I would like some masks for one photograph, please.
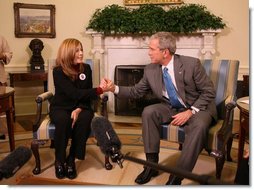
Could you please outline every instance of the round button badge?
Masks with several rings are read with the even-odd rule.
[[[79,76],[80,80],[85,80],[86,79],[86,75],[83,73],[82,72]]]

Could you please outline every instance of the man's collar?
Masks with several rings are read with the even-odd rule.
[[[173,65],[174,61],[174,56],[173,54],[171,59],[167,65],[168,66],[162,66],[162,70],[163,69],[166,67],[169,69],[170,66]]]

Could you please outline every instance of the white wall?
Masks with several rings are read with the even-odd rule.
[[[90,52],[91,48],[91,40],[90,36],[85,34],[85,30],[92,15],[97,8],[102,8],[107,5],[112,4],[116,4],[123,5],[123,0],[75,0],[73,1],[65,0],[0,0],[0,34],[6,37],[11,47],[14,54],[11,63],[5,67],[8,71],[18,67],[25,67],[29,65],[29,59],[31,55],[31,52],[28,46],[30,42],[33,38],[16,38],[14,34],[14,15],[13,2],[39,4],[54,4],[56,8],[56,38],[41,38],[44,44],[42,55],[45,61],[50,58],[54,58],[57,54],[57,50],[61,42],[66,38],[71,37],[76,38],[83,42],[85,53],[85,58],[91,58],[92,56]],[[213,13],[218,16],[221,16],[225,21],[228,27],[221,32],[218,37],[218,51],[217,58],[236,59],[240,60],[241,64],[240,66],[242,74],[248,73],[249,65],[249,9],[248,0],[184,0],[185,3],[199,3],[205,5]],[[41,84],[30,85],[29,89],[33,88],[30,94],[24,92],[28,90],[22,86],[16,88],[17,106],[17,114],[29,114],[30,112],[34,112],[34,108],[28,110],[33,104],[36,91],[40,92],[43,88]],[[31,106],[26,106],[26,109],[23,108],[25,103],[31,105]],[[17,100],[19,96],[21,99]]]

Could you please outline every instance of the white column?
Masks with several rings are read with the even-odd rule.
[[[208,31],[203,30],[201,31],[204,39],[203,44],[203,48],[201,50],[202,55],[203,53],[204,59],[213,59],[214,56],[216,52],[216,34],[222,31],[220,30],[215,30],[217,31],[212,30],[208,30]]]
[[[92,31],[86,31],[86,33],[92,36],[92,47],[91,52],[93,55],[93,59],[96,60],[96,59],[99,60],[100,70],[100,74],[99,72],[100,77],[104,76],[105,72],[104,56],[105,50],[104,39],[104,35],[100,33]]]

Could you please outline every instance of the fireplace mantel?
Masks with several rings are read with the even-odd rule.
[[[145,65],[149,63],[150,59],[148,55],[148,48],[149,36],[129,36],[125,35],[109,36],[105,36],[101,33],[95,32],[96,31],[87,30],[86,33],[92,37],[92,48],[91,52],[93,55],[93,59],[97,59],[100,60],[100,73],[99,73],[101,77],[106,77],[114,81],[114,70],[117,65]],[[202,59],[213,59],[217,53],[216,46],[216,35],[222,31],[220,30],[202,30],[194,33],[184,34],[176,34],[177,42],[177,49],[176,53],[195,57]],[[109,111],[114,113],[114,97],[111,92],[109,95]]]

